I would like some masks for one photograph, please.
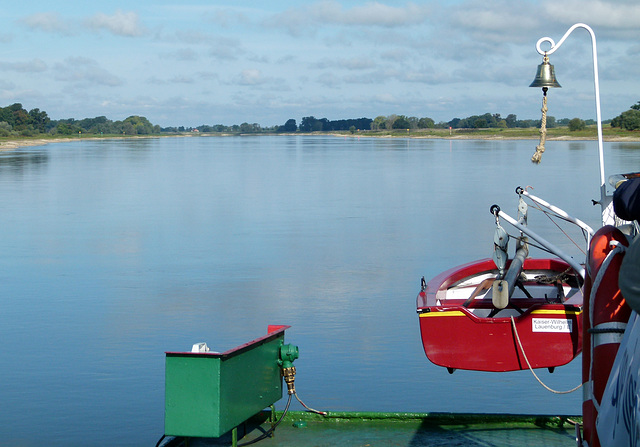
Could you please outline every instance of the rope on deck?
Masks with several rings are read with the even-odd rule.
[[[551,392],[557,394],[568,394],[576,391],[583,386],[580,384],[574,388],[570,390],[564,391],[558,391],[551,388],[544,384],[541,379],[537,376],[532,367],[527,357],[518,334],[514,318],[513,316],[510,316],[515,336],[521,351],[529,369],[538,382],[546,389]]]
[[[307,406],[298,396],[296,392],[293,393],[293,394],[302,406],[309,411],[323,416],[327,416],[328,413],[326,411],[322,411],[316,410]]]

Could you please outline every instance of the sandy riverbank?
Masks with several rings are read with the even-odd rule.
[[[0,151],[4,151],[11,150],[22,147],[43,146],[52,143],[88,141],[116,139],[140,139],[174,137],[189,137],[193,135],[171,135],[133,136],[92,137],[94,136],[78,138],[80,137],[38,138],[21,138],[4,140],[0,140]]]
[[[387,135],[365,134],[344,134],[332,133],[327,135],[344,138],[357,138],[361,137],[376,138],[403,138],[426,139],[469,140],[519,140],[523,139],[534,140],[538,140],[539,137],[531,136],[513,136],[494,134],[464,134],[442,135],[426,135],[422,134],[410,135]],[[93,140],[120,139],[155,138],[180,137],[195,137],[197,135],[184,134],[179,135],[166,135],[115,137],[98,137],[72,138],[68,137],[54,138],[23,138],[4,140],[0,140],[0,151],[7,151],[22,147],[43,146],[52,143]],[[603,140],[607,142],[640,142],[640,136],[634,134],[634,136],[603,136]],[[592,137],[577,137],[566,135],[564,136],[548,137],[546,141],[597,141]],[[229,134],[219,135],[203,134],[196,137],[214,136],[232,136]],[[306,135],[304,134],[273,134],[270,136],[295,135]]]
[[[12,150],[20,147],[39,146],[45,145],[49,143],[53,143],[69,141],[75,141],[79,139],[65,138],[48,138],[46,139],[18,139],[14,140],[0,141],[0,151]]]

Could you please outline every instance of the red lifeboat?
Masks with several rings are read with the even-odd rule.
[[[451,372],[456,369],[499,372],[528,369],[527,359],[532,368],[552,368],[566,364],[575,358],[582,350],[582,278],[565,262],[559,259],[530,259],[523,262],[521,288],[516,288],[507,307],[500,309],[494,307],[491,286],[498,274],[495,263],[490,259],[473,262],[449,270],[437,276],[423,287],[417,298],[417,308],[424,351],[430,361],[437,365],[445,367]]]

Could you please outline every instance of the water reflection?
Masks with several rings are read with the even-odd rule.
[[[568,146],[569,150],[576,151],[582,150],[586,148],[587,144],[583,142],[579,141],[573,141],[568,143]],[[598,145],[592,142],[590,144],[594,145],[594,150],[597,150]]]
[[[640,142],[619,142],[615,143],[611,143],[611,148],[614,150],[625,150],[636,151],[640,150]]]
[[[0,175],[5,172],[20,173],[24,172],[26,169],[39,168],[43,167],[49,160],[49,156],[46,152],[39,151],[35,152],[3,152],[5,153],[0,152]]]

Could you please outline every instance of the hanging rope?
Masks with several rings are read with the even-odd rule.
[[[510,316],[515,336],[521,351],[529,369],[538,382],[546,389],[551,392],[557,394],[568,394],[573,392],[579,389],[583,385],[581,384],[570,390],[564,391],[558,391],[551,388],[544,384],[541,379],[537,376],[532,367],[528,359],[524,350],[517,331],[515,321],[513,316]]]
[[[541,109],[542,113],[540,133],[540,141],[533,156],[532,155],[531,161],[536,164],[540,163],[542,155],[545,150],[545,146],[547,130],[546,128],[548,107],[547,106],[547,94],[548,88],[543,86],[543,100]]]

